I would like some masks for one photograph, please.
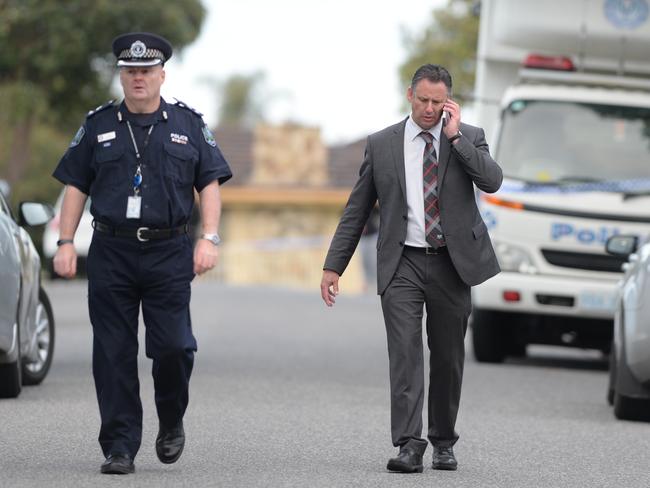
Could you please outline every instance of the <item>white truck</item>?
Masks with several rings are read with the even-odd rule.
[[[489,230],[503,272],[473,289],[472,327],[474,352],[478,361],[501,362],[508,356],[525,355],[527,344],[549,344],[600,349],[606,354],[611,346],[616,282],[621,278],[622,260],[604,253],[606,238],[618,234],[646,235],[650,233],[650,33],[649,0],[548,0],[540,3],[526,0],[482,0],[475,100],[477,124],[485,128],[493,155],[504,171],[504,182],[497,194],[477,194],[481,211]]]

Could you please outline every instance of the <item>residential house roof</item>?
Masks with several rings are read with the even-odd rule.
[[[246,186],[250,181],[253,169],[253,152],[254,134],[253,130],[238,127],[220,126],[214,130],[216,140],[225,158],[228,162],[233,172],[233,177],[228,186]],[[358,177],[359,169],[363,159],[366,141],[365,138],[350,143],[328,146],[328,160],[329,182],[328,187],[335,188],[349,188],[354,185]]]

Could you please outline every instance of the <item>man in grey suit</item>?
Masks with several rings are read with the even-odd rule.
[[[379,202],[380,226],[377,248],[378,286],[387,334],[390,370],[392,442],[399,450],[398,456],[389,460],[387,469],[400,472],[422,472],[427,441],[421,437],[424,394],[424,374],[422,332],[423,307],[426,307],[426,329],[430,354],[428,404],[428,438],[434,447],[432,468],[454,470],[458,467],[452,448],[458,438],[455,425],[459,405],[464,359],[464,338],[471,307],[470,288],[497,274],[500,270],[487,230],[476,205],[474,185],[484,192],[495,193],[502,183],[502,170],[490,155],[483,130],[461,122],[460,106],[451,99],[452,81],[447,69],[428,63],[417,70],[407,91],[412,113],[405,120],[369,136],[357,183],[352,191],[326,257],[320,293],[327,306],[334,305],[340,277],[350,261],[372,208]]]

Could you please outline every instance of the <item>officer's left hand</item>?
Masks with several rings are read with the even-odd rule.
[[[459,132],[461,119],[461,113],[459,104],[450,98],[444,104],[443,108],[447,113],[447,118],[445,123],[443,127],[443,131],[448,138],[453,136]]]
[[[217,264],[218,258],[218,246],[215,245],[207,239],[198,239],[194,252],[194,273],[199,275],[213,268]]]

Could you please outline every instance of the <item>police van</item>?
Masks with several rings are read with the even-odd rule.
[[[612,341],[615,286],[621,275],[622,258],[605,254],[605,242],[613,234],[650,235],[650,77],[648,1],[626,2],[607,0],[587,2],[548,1],[536,3],[534,14],[517,0],[486,0],[482,4],[476,91],[477,117],[491,139],[491,152],[504,171],[504,182],[497,194],[477,194],[482,215],[488,227],[503,272],[473,289],[472,325],[474,352],[478,361],[501,362],[508,356],[525,355],[527,344],[550,344],[599,349],[607,354]]]

